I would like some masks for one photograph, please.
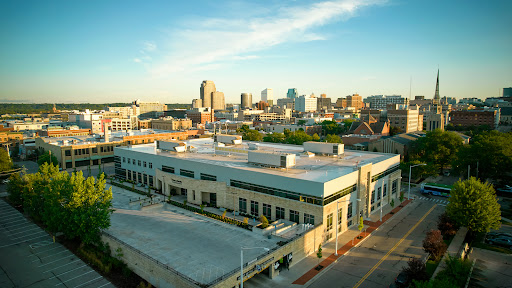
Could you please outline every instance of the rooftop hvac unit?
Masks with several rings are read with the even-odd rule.
[[[232,135],[216,134],[218,135],[214,135],[214,142],[217,142],[226,144],[237,145],[242,143],[242,137],[238,135]]]
[[[282,153],[265,151],[261,150],[248,150],[248,162],[258,165],[269,167],[275,167],[288,168],[296,165],[296,161],[295,154]]]
[[[186,143],[178,141],[168,141],[158,140],[157,143],[157,149],[160,149],[166,151],[182,152],[186,152],[187,151],[187,147]]]
[[[343,155],[344,153],[344,144],[336,143],[331,143],[317,142],[309,141],[303,143],[304,151],[307,152],[311,152],[319,154],[338,155]]]

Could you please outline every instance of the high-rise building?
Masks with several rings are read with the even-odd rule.
[[[271,88],[265,88],[261,93],[261,101],[263,101],[269,104],[269,106],[272,106],[273,104],[273,89]]]
[[[402,110],[388,110],[387,115],[391,126],[397,127],[401,128],[403,132],[408,133],[418,131],[423,131],[423,116],[419,114],[419,110],[415,109],[404,109]]]
[[[212,107],[211,98],[212,100],[212,93],[216,91],[216,88],[214,82],[209,80],[204,80],[201,85],[200,90],[200,98],[202,101],[202,106],[205,107]]]
[[[241,105],[240,109],[242,110],[248,108],[252,108],[252,94],[250,93],[242,93],[241,96]]]
[[[314,96],[310,96],[302,95],[295,100],[295,110],[299,112],[315,112],[317,108],[317,100]]]
[[[374,95],[368,97],[364,99],[364,103],[368,103],[370,107],[368,108],[377,109],[382,109],[382,110],[386,109],[387,105],[390,104],[409,105],[409,99],[405,98],[404,98],[400,95],[385,95],[387,96],[379,95]]]
[[[202,99],[193,99],[192,104],[192,108],[201,108],[202,106]]]
[[[292,99],[293,99],[297,98],[298,94],[298,93],[296,88],[289,88],[287,94],[287,98]]]
[[[225,100],[224,93],[219,91],[213,91],[212,94],[211,100],[212,99],[211,105],[212,109],[217,110],[225,110]]]
[[[436,85],[436,88],[433,101],[433,104],[438,105],[440,104],[439,86],[439,69],[438,69]]]
[[[320,98],[316,98],[317,100],[317,111],[323,111],[321,110],[327,111],[331,109],[331,104],[332,106],[331,99],[331,98],[322,97]],[[324,95],[326,94],[321,94]]]
[[[512,97],[512,87],[507,87],[509,88],[503,88],[503,93],[502,97]]]
[[[280,99],[277,99],[277,106],[281,107],[282,108],[286,107],[287,108],[293,110],[295,109],[295,98],[284,98]]]

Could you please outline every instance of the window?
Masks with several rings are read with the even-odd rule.
[[[305,213],[304,216],[304,223],[306,224],[310,224],[314,225],[314,215],[312,215]],[[332,226],[332,223],[331,224]]]
[[[371,195],[371,203],[372,205],[375,201],[375,190],[372,190]]]
[[[377,190],[377,200],[380,200],[381,199],[381,195],[382,187],[379,187]]]
[[[333,213],[332,213],[328,215],[327,218],[327,231],[328,231],[332,230],[333,226]]]
[[[299,213],[298,211],[290,210],[290,221],[297,223],[299,223]]]
[[[126,157],[123,157],[123,163],[126,163]]]
[[[183,176],[187,177],[194,178],[194,171],[187,170],[183,169],[180,169],[180,175]]]
[[[216,176],[202,173],[201,172],[200,177],[201,180],[216,181]]]
[[[251,200],[251,215],[258,216],[259,214],[259,203],[256,201]]]
[[[247,200],[243,198],[239,198],[239,211],[245,213],[247,213]]]
[[[347,212],[347,219],[352,218],[353,214],[353,203],[349,203],[348,205]]]
[[[149,162],[149,168],[153,168],[151,167],[153,166],[151,162]]]
[[[141,166],[141,160],[138,160],[138,166]]]
[[[341,229],[342,219],[342,209],[341,207],[338,211],[338,233],[341,232],[342,228]]]
[[[143,181],[144,185],[147,185],[147,174],[143,174]]]
[[[276,207],[276,219],[285,219],[285,209],[281,207]]]
[[[142,183],[142,174],[139,172],[137,172],[138,176],[138,178],[137,182]]]
[[[303,195],[289,191],[284,190],[260,185],[253,184],[236,180],[230,180],[230,185],[234,187],[253,191],[257,192],[294,200],[318,205],[322,205],[322,198],[307,195]]]
[[[147,162],[145,160],[143,163],[143,167],[147,167]]]
[[[271,218],[271,205],[269,204],[265,204],[264,202],[263,207],[263,214],[269,221]]]
[[[71,150],[65,150],[65,156],[71,156]]]
[[[392,183],[392,194],[395,194],[397,191],[397,186],[398,180],[394,180]]]
[[[187,196],[187,189],[185,188],[181,188],[181,193],[182,195]]]
[[[383,195],[383,196],[387,196],[387,184],[384,184]]]
[[[153,181],[153,176],[149,175],[149,186],[153,186],[154,182],[153,184],[154,179]]]
[[[164,166],[162,166],[162,171],[169,173],[173,173],[174,175],[175,171],[174,167]]]

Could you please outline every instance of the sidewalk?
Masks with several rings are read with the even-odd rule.
[[[277,284],[289,285],[289,283],[297,285],[304,285],[310,281],[316,276],[322,273],[329,265],[337,262],[339,259],[353,248],[357,246],[371,235],[371,233],[377,229],[394,215],[413,200],[405,200],[402,204],[392,209],[388,206],[383,209],[382,223],[380,220],[380,212],[377,212],[370,216],[370,220],[364,220],[365,227],[360,233],[355,225],[349,230],[338,236],[338,256],[334,255],[335,249],[335,240],[325,244],[325,246],[322,246],[324,258],[320,262],[315,253],[313,253],[294,265],[290,271],[282,271],[279,275],[283,277],[277,277]],[[319,265],[324,267],[318,267]],[[315,268],[321,268],[318,270]]]

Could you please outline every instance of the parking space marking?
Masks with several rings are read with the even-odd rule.
[[[82,259],[78,259],[76,260],[65,264],[43,272],[43,274],[45,273],[52,272],[52,271],[57,269],[68,265],[79,261]]]
[[[97,288],[101,288],[110,284],[112,283],[108,282],[102,285],[97,287]],[[75,288],[76,288],[76,287],[75,286]]]
[[[84,283],[80,284],[82,285],[76,286],[73,288],[77,288],[85,285],[95,281],[102,278],[102,276],[100,276],[96,278],[88,281]]]
[[[8,236],[10,236],[22,233],[33,230],[38,229],[40,229],[40,227],[33,227],[35,228],[28,229],[20,232],[12,233]]]
[[[34,224],[32,225],[25,225],[25,223],[24,223],[22,224],[21,224],[19,228],[9,229],[10,233],[11,232],[18,230],[23,229],[27,227],[33,226],[36,227],[40,227]]]
[[[46,250],[33,254],[27,256],[27,257],[36,256],[38,255],[46,252],[49,251],[60,248],[60,246],[56,246],[58,247],[55,247],[51,249]]]
[[[11,240],[15,240],[23,238],[29,236],[38,234],[43,233],[48,234],[44,231],[39,231],[31,234],[25,235],[24,235],[20,237],[11,238]]]
[[[8,216],[15,215],[19,215],[19,212],[17,211],[10,211],[8,212],[0,215],[1,216]]]
[[[3,223],[2,225],[8,229],[10,228],[8,227],[14,227],[18,225],[7,225],[10,224],[16,223],[24,221],[25,222],[24,224],[28,223],[27,222],[27,220],[25,219],[19,219],[21,220],[14,221],[7,223]]]
[[[84,264],[84,265],[74,269],[70,270],[69,271],[58,274],[50,278],[47,278],[48,280],[53,279],[57,277],[68,273],[81,268],[86,267],[87,267],[87,264]]]
[[[63,260],[67,258],[75,256],[74,254],[70,255],[64,257],[57,260],[52,261],[39,266],[37,267],[41,267],[57,262]]]
[[[48,236],[49,235],[45,235],[41,236],[33,238],[18,242],[14,243],[1,246],[0,247],[1,248],[3,248],[19,244],[23,243],[36,239]]]
[[[29,245],[30,248],[34,250],[34,249],[38,249],[38,248],[47,246],[56,243],[54,242],[49,240],[45,240],[43,241],[37,242],[33,244]]]
[[[92,271],[89,271],[80,275],[67,280],[55,285],[56,286],[58,286],[70,281],[81,277],[92,272],[96,272],[94,270],[90,270]],[[101,276],[100,277],[101,279]]]
[[[18,218],[21,219],[25,219],[22,215],[16,214],[6,217],[2,218],[0,218],[0,222],[9,221],[12,219]]]
[[[32,261],[33,262],[39,261],[47,258],[52,257],[56,255],[58,255],[62,253],[64,253],[70,251],[66,249],[62,251],[48,256],[37,259]]]

